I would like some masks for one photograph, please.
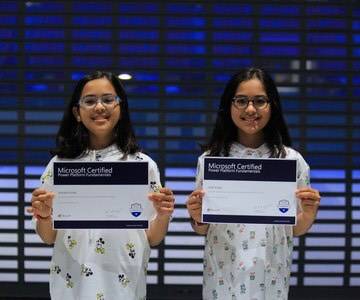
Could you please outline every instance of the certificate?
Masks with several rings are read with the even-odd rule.
[[[148,162],[81,162],[54,162],[54,187],[55,197],[53,203],[53,217],[55,229],[84,229],[117,228],[135,229],[148,228],[149,221],[152,211],[152,205],[147,196],[149,191],[148,178]]]
[[[209,223],[247,223],[270,224],[296,224],[296,213],[297,201],[295,195],[295,191],[297,187],[296,180],[296,160],[286,159],[247,159],[212,157],[204,157],[204,167],[203,188],[205,192],[202,207],[202,222]]]

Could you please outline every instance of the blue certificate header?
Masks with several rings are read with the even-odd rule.
[[[205,157],[204,160],[204,180],[231,180],[254,181],[267,181],[290,182],[296,182],[296,160],[280,159],[249,159],[227,158]]]
[[[148,185],[148,162],[54,162],[54,184],[57,185],[144,185]]]

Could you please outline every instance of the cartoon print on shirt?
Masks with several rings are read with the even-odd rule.
[[[135,160],[140,161],[144,160],[143,159],[140,155],[137,154],[135,158]]]
[[[128,250],[129,251],[128,255],[133,259],[134,259],[136,254],[135,250],[135,246],[134,243],[128,243],[127,242],[126,247]]]
[[[261,247],[266,247],[266,240],[265,239],[261,239],[259,243]]]
[[[234,249],[231,251],[231,255],[230,258],[232,262],[235,262],[236,258],[236,253]]]
[[[219,278],[219,285],[221,285],[219,286],[224,285],[224,281],[223,278]]]
[[[249,241],[245,240],[242,242],[242,246],[243,250],[248,250],[248,242]]]
[[[224,269],[223,268],[225,264],[224,261],[219,261],[218,265],[220,269]]]
[[[159,192],[161,187],[154,181],[151,181],[150,184],[150,188],[152,192]]]
[[[84,264],[82,264],[81,267],[81,275],[85,275],[87,277],[91,276],[92,274],[93,276],[93,273],[90,267],[88,267]]]
[[[60,266],[56,265],[55,265],[51,268],[51,272],[58,274],[62,273],[61,272],[61,270]]]
[[[250,272],[250,277],[249,275],[250,279],[251,280],[255,280],[255,272]]]
[[[278,248],[277,245],[274,245],[273,248],[273,254],[276,255],[277,253]]]
[[[66,282],[66,287],[69,288],[73,288],[74,286],[74,284],[72,280],[71,281],[72,276],[68,273],[66,273],[66,280],[65,278]]]
[[[250,239],[255,239],[255,234],[256,236],[255,232],[256,231],[250,231]]]
[[[104,254],[105,252],[105,246],[104,248],[105,240],[104,242],[103,238],[99,238],[96,242],[95,252],[99,254]]]
[[[230,230],[228,229],[226,232],[228,236],[230,239],[231,240],[235,239],[234,238],[234,233]]]
[[[42,175],[40,179],[41,183],[42,184],[43,184],[51,179],[52,179],[53,176],[52,171],[51,169],[47,169],[49,170],[44,174]]]
[[[119,282],[121,283],[123,287],[126,287],[130,282],[130,280],[125,276],[126,275],[122,273],[118,275]]]
[[[103,293],[97,293],[96,296],[96,300],[105,300],[104,295]]]
[[[246,269],[245,265],[243,261],[240,261],[239,264],[239,268],[241,271],[245,271]]]
[[[70,235],[67,237],[67,245],[70,250],[71,250],[77,245],[77,241],[74,239],[72,239]]]

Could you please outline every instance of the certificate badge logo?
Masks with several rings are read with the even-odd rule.
[[[141,214],[143,210],[141,204],[139,203],[133,203],[132,205],[131,203],[130,209],[130,213],[135,217],[139,217]]]
[[[278,204],[278,209],[279,207],[280,212],[285,213],[289,210],[290,204],[288,200],[284,199],[283,199],[281,200],[280,200]]]

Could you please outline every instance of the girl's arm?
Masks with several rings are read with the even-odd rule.
[[[186,203],[187,208],[191,218],[191,223],[193,228],[195,232],[201,235],[206,235],[209,227],[209,224],[201,223],[202,201],[204,193],[202,190],[194,190],[190,195]]]
[[[171,190],[167,188],[161,188],[158,193],[150,193],[149,198],[153,203],[153,205],[157,213],[157,215],[154,220],[151,221],[149,228],[146,232],[147,236],[150,246],[155,246],[161,243],[166,234],[168,229],[168,225],[172,214],[174,210],[174,199],[175,199]]]
[[[56,238],[57,231],[53,229],[52,214],[52,204],[54,196],[54,193],[47,191],[43,189],[36,189],[32,192],[31,207],[27,208],[27,211],[33,215],[37,219],[36,226],[36,231],[40,237],[45,243],[50,245],[54,243]]]
[[[318,209],[320,202],[320,196],[319,192],[315,189],[308,187],[304,187],[306,188],[301,188],[296,191],[296,197],[300,199],[302,208],[302,210],[297,216],[297,224],[293,228],[293,232],[294,236],[299,236],[305,234],[311,227],[315,220]]]

